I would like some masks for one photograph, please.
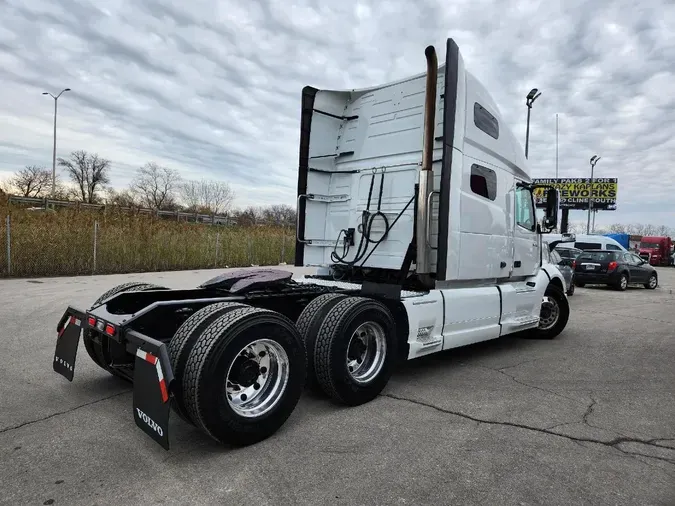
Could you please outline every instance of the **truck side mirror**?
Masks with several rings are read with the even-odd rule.
[[[544,222],[543,224],[545,229],[552,230],[556,228],[558,224],[558,191],[554,188],[548,188],[546,195],[546,210]]]

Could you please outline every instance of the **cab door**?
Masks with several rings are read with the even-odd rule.
[[[515,209],[514,216],[514,253],[512,277],[527,277],[535,274],[539,264],[539,237],[536,231],[536,218],[534,200],[531,190],[525,187],[516,186],[514,202]]]

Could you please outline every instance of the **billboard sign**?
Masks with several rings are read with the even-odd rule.
[[[616,210],[616,202],[618,191],[618,178],[594,178],[591,186],[591,178],[541,178],[532,180],[534,184],[543,184],[555,187],[559,192],[560,208],[576,210],[588,210],[590,197],[592,191],[593,208],[600,210]],[[536,208],[545,208],[546,204],[545,188],[536,188],[534,194]]]

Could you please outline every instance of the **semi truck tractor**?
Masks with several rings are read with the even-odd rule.
[[[382,392],[399,362],[516,333],[532,338],[552,339],[564,331],[570,314],[563,277],[555,265],[542,261],[542,236],[557,227],[558,193],[546,187],[547,207],[541,221],[536,218],[531,175],[523,151],[486,88],[467,69],[455,40],[447,39],[444,61],[439,65],[434,46],[426,47],[426,72],[366,89],[327,90],[306,86],[301,95],[299,158],[297,170],[297,220],[295,266],[316,266],[316,274],[294,277],[292,273],[275,267],[228,271],[187,290],[132,281],[112,288],[87,308],[68,307],[58,324],[53,369],[72,382],[80,341],[87,355],[106,372],[133,382],[132,412],[137,426],[168,451],[171,411],[222,444],[248,445],[271,436],[285,423],[306,386],[346,406],[368,403]]]
[[[670,266],[670,257],[672,253],[672,241],[670,237],[666,236],[642,236],[639,247],[639,253],[640,257],[647,261],[652,265],[657,266]]]

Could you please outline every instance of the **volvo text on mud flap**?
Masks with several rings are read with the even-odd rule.
[[[136,349],[136,355],[134,373],[133,406],[135,423],[142,430],[165,449],[169,451],[170,386],[173,377],[165,344],[131,331],[136,339],[142,340],[143,344]]]

